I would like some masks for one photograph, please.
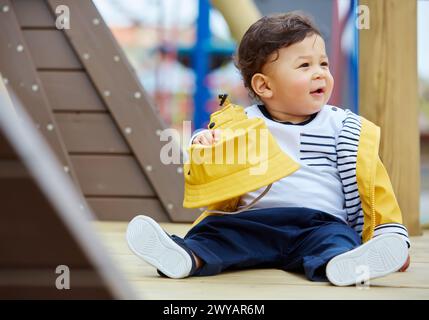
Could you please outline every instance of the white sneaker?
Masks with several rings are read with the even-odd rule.
[[[408,257],[408,246],[401,236],[394,234],[386,234],[375,237],[364,244],[352,250],[337,256],[330,260],[326,268],[326,275],[331,283],[338,286],[346,286],[360,283],[360,280],[368,280],[384,276],[399,270],[405,263]],[[367,279],[362,279],[362,275]],[[366,274],[361,273],[366,272]]]
[[[156,268],[170,278],[183,278],[189,276],[195,268],[195,263],[190,250],[181,246],[177,243],[162,229],[160,225],[151,218],[147,216],[139,215],[132,219],[127,228],[126,234],[126,238],[129,248],[139,257]]]

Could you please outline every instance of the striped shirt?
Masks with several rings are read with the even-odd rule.
[[[355,230],[361,236],[365,220],[358,189],[356,171],[358,145],[361,132],[361,118],[349,110],[345,110],[329,105],[323,106],[319,112],[314,114],[307,120],[298,124],[274,121],[264,106],[253,105],[245,109],[248,118],[257,117],[262,118],[279,145],[281,149],[302,166],[290,175],[275,182],[265,196],[260,199],[253,207],[247,210],[274,207],[305,207],[323,211],[339,218]],[[375,226],[373,237],[388,233],[395,233],[403,237],[409,248],[410,244],[406,227],[399,223],[392,222]],[[242,195],[237,211],[250,203],[264,191],[265,187]],[[192,136],[191,141],[199,134],[201,130],[197,130]]]
[[[282,150],[302,166],[292,174],[275,182],[267,194],[254,205],[250,210],[255,209],[273,207],[303,207],[315,209],[334,215],[347,223],[348,215],[345,193],[350,201],[350,206],[358,202],[360,207],[360,201],[356,190],[357,198],[352,199],[355,194],[352,188],[354,184],[351,180],[349,185],[344,189],[340,174],[347,174],[348,164],[342,160],[343,155],[341,150],[336,151],[340,132],[343,128],[343,122],[347,117],[346,111],[336,107],[328,105],[323,106],[320,111],[303,123],[296,124],[274,121],[263,106],[254,105],[245,109],[249,118],[258,117],[263,119]],[[248,204],[260,194],[264,188],[245,194],[241,197],[238,209]],[[357,141],[351,140],[349,142],[357,145]],[[337,163],[341,163],[341,173]],[[347,148],[345,144],[341,147]],[[350,139],[354,139],[351,134]]]

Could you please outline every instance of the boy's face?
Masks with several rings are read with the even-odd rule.
[[[281,48],[278,52],[278,59],[273,61],[276,56],[274,53],[263,67],[262,72],[265,84],[259,88],[263,91],[261,97],[269,111],[285,112],[287,114],[299,116],[304,116],[312,114],[319,111],[328,101],[332,92],[334,81],[329,69],[328,60],[326,53],[324,40],[318,35],[314,35],[308,36],[302,41],[285,48]],[[322,89],[322,92],[313,92],[318,89]]]

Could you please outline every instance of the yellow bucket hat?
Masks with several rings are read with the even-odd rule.
[[[268,185],[294,172],[299,168],[299,164],[282,151],[268,129],[263,119],[259,118],[248,118],[243,107],[229,103],[225,96],[222,103],[226,106],[210,115],[209,129],[220,129],[220,140],[210,146],[192,144],[188,149],[189,158],[184,165],[185,190],[183,206],[187,208],[205,207],[258,189]]]

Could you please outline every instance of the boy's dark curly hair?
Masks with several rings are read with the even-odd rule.
[[[288,13],[265,16],[250,26],[244,35],[241,41],[234,60],[236,67],[240,70],[245,87],[249,90],[250,94],[253,98],[258,98],[251,86],[251,80],[254,74],[260,72],[267,61],[269,56],[280,49],[302,41],[308,36],[315,34],[322,36],[321,33],[311,18],[300,11],[293,11]],[[273,60],[277,60],[278,56]]]

